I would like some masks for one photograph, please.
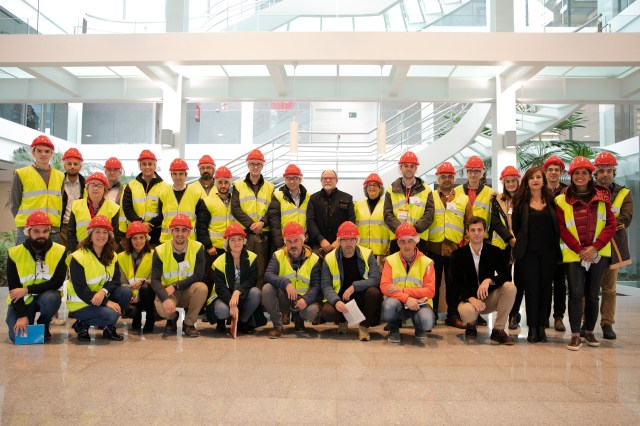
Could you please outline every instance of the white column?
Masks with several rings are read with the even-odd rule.
[[[600,146],[603,147],[610,145],[616,142],[615,133],[615,105],[609,104],[599,104],[599,136]]]
[[[488,3],[488,11],[487,16],[489,20],[489,27],[491,32],[514,32],[514,4],[513,0],[490,0]]]
[[[504,136],[506,131],[516,131],[516,114],[515,105],[516,101],[515,92],[515,88],[506,91],[502,91],[498,80],[497,85],[496,101],[492,106],[492,187],[498,192],[503,192],[499,182],[500,172],[508,165],[517,166],[516,155],[516,148],[504,148]]]
[[[241,105],[241,145],[247,145],[246,151],[253,149],[253,143],[254,137],[253,133],[254,127],[253,115],[254,111],[254,102],[242,102]]]
[[[82,125],[83,103],[68,103],[67,136],[67,141],[77,144],[81,144],[82,138]]]
[[[166,30],[167,33],[172,32],[188,32],[189,2],[188,0],[165,0],[165,8]]]
[[[179,76],[177,80],[177,87],[176,91],[166,86],[163,90],[163,104],[161,120],[161,129],[170,129],[173,133],[173,140],[174,144],[172,148],[165,147],[163,150],[164,159],[170,161],[176,157],[184,158],[185,154],[185,150],[186,120],[183,119],[186,109],[186,104],[182,98],[182,87],[183,79]]]

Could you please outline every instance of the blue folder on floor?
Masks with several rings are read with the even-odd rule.
[[[27,334],[22,336],[22,332],[18,332],[15,337],[15,344],[19,345],[36,344],[44,344],[44,324],[39,324],[35,325],[27,325]]]

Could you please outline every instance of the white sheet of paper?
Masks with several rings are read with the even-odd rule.
[[[348,309],[348,313],[343,314],[345,318],[350,326],[356,325],[365,320],[365,317],[359,308],[355,300],[351,300],[345,304]]]

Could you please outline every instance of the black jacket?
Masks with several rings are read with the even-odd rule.
[[[215,290],[218,298],[228,305],[234,291],[237,290],[241,292],[241,299],[247,296],[251,288],[255,287],[257,282],[257,260],[250,264],[248,256],[247,250],[243,248],[240,259],[240,282],[237,288],[235,286],[235,270],[232,253],[228,252],[225,253],[226,258],[225,273],[216,269],[214,273]]]
[[[144,221],[144,218],[139,217],[135,211],[133,206],[132,193],[130,188],[128,185],[124,190],[122,201],[122,210],[126,218],[129,222],[138,221]],[[162,201],[158,200],[158,216],[146,222],[154,225],[150,233],[151,243],[156,245],[159,241],[163,221],[162,208]],[[149,192],[153,186],[164,180],[156,174],[154,178],[150,181],[148,185],[142,177],[142,172],[135,177],[137,181],[142,184],[145,189],[145,194]]]
[[[311,195],[307,210],[307,227],[310,239],[310,244],[314,247],[320,246],[321,241],[325,239],[331,243],[335,241],[337,237],[337,229],[343,222],[348,221],[355,222],[355,214],[352,196],[336,188],[331,194],[327,194],[323,189]]]
[[[384,221],[393,234],[401,223],[394,213],[390,192],[405,194],[406,190],[402,178],[397,178],[391,185],[391,190],[385,194],[384,207]],[[419,233],[423,232],[430,227],[434,219],[435,209],[434,207],[433,192],[428,194],[426,206],[424,210],[423,217],[416,221],[414,225],[415,229]],[[410,196],[413,196],[428,189],[427,188],[421,178],[416,178],[415,184],[411,187]]]
[[[284,241],[282,235],[281,208],[280,201],[274,196],[268,208],[268,217],[271,236],[273,244],[275,248],[280,248],[284,246]],[[278,189],[282,192],[285,199],[295,205],[295,204],[291,196],[290,190],[285,185]],[[308,195],[306,188],[302,185],[300,185],[300,204],[303,204]]]
[[[479,285],[487,278],[492,279],[495,285],[489,285],[489,293],[512,279],[511,270],[504,257],[501,250],[485,241],[481,251],[479,267],[479,275],[476,271],[471,251],[471,246],[468,244],[452,252],[449,263],[451,283],[456,297],[459,301],[466,302],[472,297],[476,297]]]
[[[529,203],[523,203],[518,209],[514,209],[512,217],[512,222],[513,232],[516,237],[516,243],[512,251],[514,259],[521,259],[525,256],[528,242]],[[547,203],[545,208],[548,209],[553,221],[553,229],[550,231],[554,233],[554,238],[558,241],[557,250],[557,255],[558,259],[562,259],[559,242],[560,240],[560,236],[558,220],[556,212],[556,204],[552,201]],[[537,232],[541,230],[536,230]]]

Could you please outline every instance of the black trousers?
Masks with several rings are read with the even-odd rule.
[[[553,318],[563,318],[566,311],[566,297],[567,293],[565,268],[563,263],[559,263],[556,267],[553,278]],[[551,305],[549,305],[547,317],[551,314]]]
[[[449,256],[443,256],[429,250],[426,255],[433,260],[436,277],[436,290],[433,302],[433,309],[436,314],[439,312],[439,306],[441,283],[443,273],[445,280],[445,294],[447,306],[447,317],[457,316],[458,295],[453,290],[453,286],[450,278],[449,267]]]
[[[366,319],[359,324],[366,327],[372,327],[380,324],[382,297],[381,290],[377,287],[370,287],[363,291],[353,293],[351,300],[355,300]],[[329,323],[344,322],[345,320],[343,314],[337,310],[330,302],[324,302],[322,306],[321,315],[325,322]]]
[[[536,327],[545,326],[547,322],[551,300],[552,288],[552,281],[558,259],[557,251],[551,250],[537,250],[535,251],[527,251],[524,257],[517,262],[517,281],[520,287],[524,289],[526,301],[527,325],[530,327]]]
[[[585,329],[589,331],[594,330],[599,312],[599,294],[601,282],[610,262],[610,258],[606,257],[602,257],[598,263],[591,265],[588,271],[583,268],[579,262],[565,263],[565,269],[568,283],[569,295],[568,311],[571,330],[572,333],[580,333],[583,312],[582,302],[585,298],[584,311],[584,315]]]

